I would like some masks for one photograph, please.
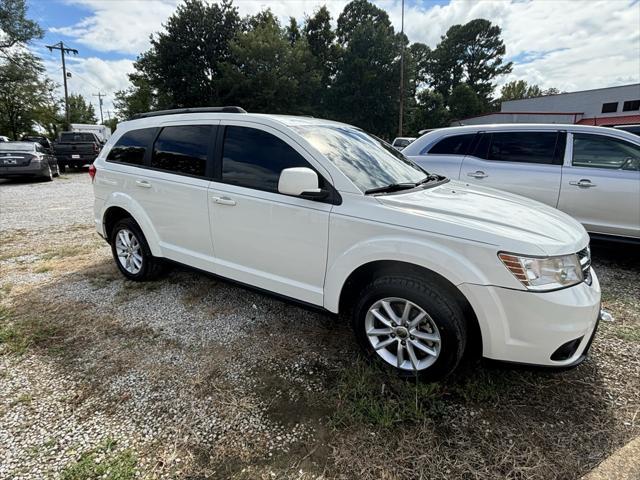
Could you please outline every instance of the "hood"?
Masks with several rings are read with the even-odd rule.
[[[421,229],[495,245],[502,249],[521,254],[550,255],[574,253],[585,247],[589,240],[584,227],[570,216],[556,209],[530,199],[491,188],[476,186],[457,181],[451,181],[437,187],[397,194],[375,197],[385,206],[413,217],[412,221],[406,217],[410,227]]]

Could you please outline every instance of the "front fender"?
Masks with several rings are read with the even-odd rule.
[[[162,257],[162,252],[159,243],[159,237],[149,217],[139,203],[130,196],[121,192],[112,192],[104,202],[101,213],[101,217],[103,224],[103,231],[105,231],[104,226],[105,215],[108,209],[112,207],[118,207],[127,211],[140,227],[144,235],[153,256]]]
[[[432,271],[442,276],[456,286],[464,283],[483,284],[490,284],[491,280],[479,266],[469,261],[470,256],[463,254],[471,248],[478,248],[462,240],[452,240],[452,247],[448,247],[441,239],[439,243],[403,236],[392,235],[366,239],[352,245],[340,254],[330,259],[325,280],[324,308],[337,314],[339,308],[340,296],[343,287],[350,274],[363,265],[377,261],[398,261],[416,265]],[[489,254],[486,260],[491,262]]]

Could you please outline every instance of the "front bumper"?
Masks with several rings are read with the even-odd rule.
[[[590,271],[593,279],[591,286],[584,283],[565,289],[541,293],[490,286],[463,284],[458,287],[469,301],[476,314],[482,331],[483,357],[495,360],[542,366],[559,367],[569,367],[581,362],[585,357],[596,330],[600,313],[600,301],[601,293],[598,279],[593,270]],[[553,360],[554,353],[562,346],[578,339],[569,356],[560,360]]]

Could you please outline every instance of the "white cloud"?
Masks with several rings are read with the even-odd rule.
[[[92,14],[76,24],[57,28],[51,28],[52,33],[60,33],[75,38],[78,43],[85,45],[97,51],[110,52],[116,52],[136,55],[148,49],[149,45],[149,35],[161,29],[163,23],[174,11],[180,0],[138,0],[116,1],[90,0],[68,0],[69,5],[78,5],[92,10]]]
[[[467,22],[475,18],[487,18],[502,28],[508,59],[518,59],[528,52],[534,54],[529,62],[516,64],[511,75],[500,80],[500,84],[518,77],[545,87],[556,87],[562,90],[574,90],[602,87],[640,81],[640,3],[634,0],[559,0],[553,1],[513,0],[453,0],[447,5],[434,5],[427,1],[407,5],[405,12],[405,30],[410,40],[423,42],[433,47],[451,25]],[[133,0],[125,1],[83,0],[67,0],[72,3],[91,9],[93,13],[76,25],[71,25],[55,30],[75,38],[75,42],[86,45],[97,51],[117,52],[131,56],[145,51],[149,45],[149,35],[161,29],[163,23],[174,10],[179,0]],[[347,1],[299,0],[242,0],[234,2],[242,15],[254,14],[268,6],[283,22],[293,15],[300,22],[322,5],[326,3],[335,21]],[[374,0],[378,5],[388,11],[396,29],[400,27],[400,0]],[[86,65],[98,71],[98,59],[87,59]],[[121,65],[115,74],[120,74],[126,69]],[[110,69],[114,62],[103,62]],[[120,77],[115,82],[122,86]],[[105,83],[112,80],[102,77]]]
[[[108,118],[107,110],[114,116],[113,96],[116,91],[126,89],[129,85],[128,74],[134,71],[132,60],[125,59],[115,60],[105,60],[94,57],[85,58],[69,56],[67,60],[67,71],[71,73],[71,77],[67,81],[69,93],[80,94],[84,96],[86,100],[92,103],[99,120],[100,116],[98,104],[99,100],[94,95],[100,92],[107,95],[103,101],[103,108],[104,120]],[[58,96],[62,98],[64,94],[62,72],[61,66],[57,58],[46,58],[44,64],[50,78],[59,83]]]

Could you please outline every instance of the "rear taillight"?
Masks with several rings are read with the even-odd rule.
[[[95,166],[93,165],[95,164],[91,164],[88,171],[89,175],[91,177],[92,183],[95,179],[96,173],[97,171]]]

